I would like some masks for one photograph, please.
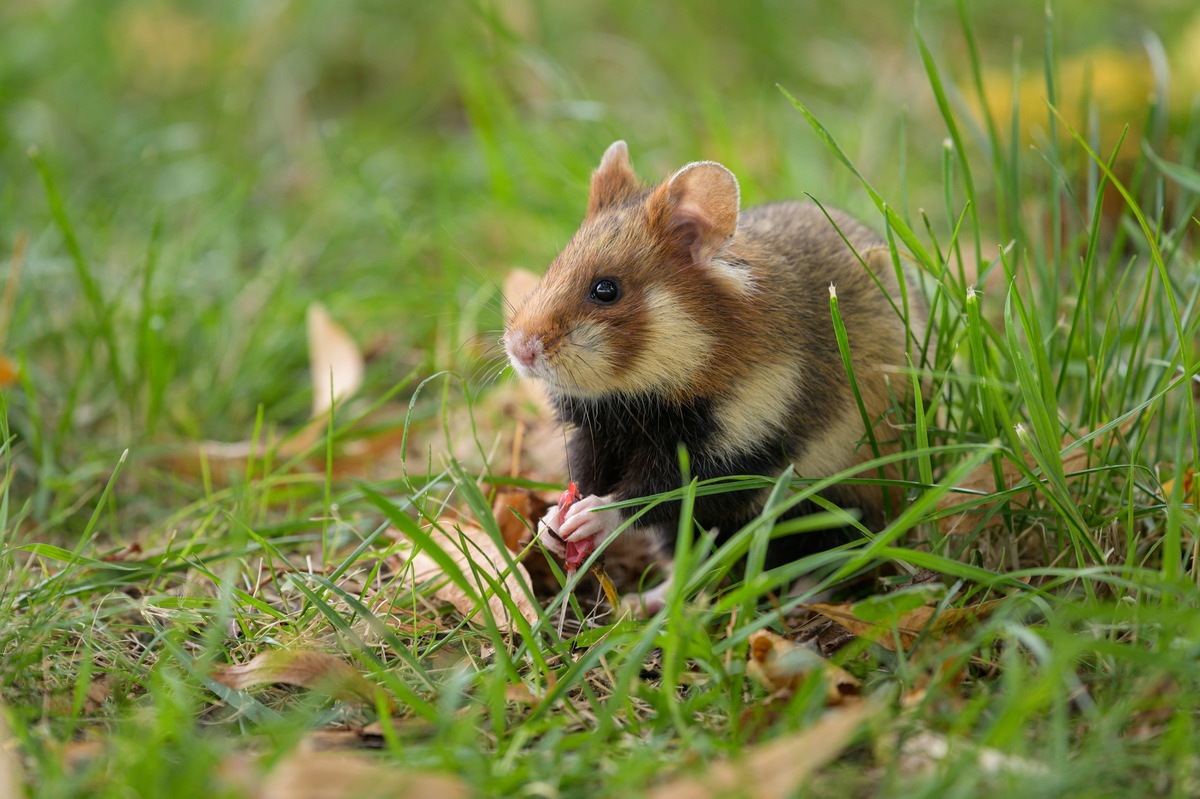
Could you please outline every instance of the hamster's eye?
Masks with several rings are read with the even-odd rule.
[[[616,280],[609,278],[601,278],[593,284],[589,295],[589,299],[602,304],[611,304],[617,301],[621,295],[620,288]]]

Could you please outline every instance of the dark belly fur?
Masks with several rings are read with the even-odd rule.
[[[778,476],[793,459],[798,442],[786,434],[753,443],[734,456],[714,457],[712,442],[719,425],[707,400],[675,406],[649,397],[619,401],[557,398],[560,419],[573,428],[568,450],[571,474],[583,494],[612,495],[618,502],[679,489],[683,481],[678,452],[681,443],[687,450],[691,475],[701,480],[742,475]],[[760,491],[738,491],[696,498],[693,515],[696,523],[705,530],[718,529],[718,542],[729,538],[760,513],[765,495]],[[848,540],[844,528],[793,535],[772,541],[768,551],[767,567],[774,567],[829,548]],[[639,519],[638,525],[657,528],[673,536],[679,525],[680,502],[660,503]],[[793,518],[813,512],[816,508],[807,501],[783,518]],[[635,507],[624,509],[626,518],[640,510]]]

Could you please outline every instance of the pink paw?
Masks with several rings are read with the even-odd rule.
[[[597,511],[595,509],[612,502],[611,498],[590,495],[577,501],[568,508],[561,524],[557,528],[558,535],[565,541],[579,541],[589,538],[598,537],[597,544],[601,543],[614,533],[621,523],[621,512],[616,509]]]
[[[669,573],[666,580],[655,587],[640,593],[628,594],[620,598],[620,611],[629,613],[635,618],[646,619],[652,617],[666,607],[667,598],[672,584],[672,578]]]

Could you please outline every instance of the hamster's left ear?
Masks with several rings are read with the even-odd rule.
[[[665,222],[669,232],[690,248],[695,263],[706,263],[724,248],[736,232],[739,217],[740,191],[736,177],[723,165],[709,160],[685,165],[650,197],[652,219],[658,216],[660,225]]]
[[[592,175],[587,213],[588,217],[607,207],[633,196],[640,188],[631,164],[627,144],[622,140],[618,140],[608,147],[599,166]]]

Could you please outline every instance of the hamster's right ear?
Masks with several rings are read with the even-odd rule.
[[[618,140],[608,147],[603,156],[599,166],[592,175],[587,215],[591,216],[600,210],[626,199],[638,192],[639,184],[631,166],[627,144],[622,140]]]
[[[689,248],[694,261],[699,264],[706,263],[726,246],[736,232],[739,218],[740,190],[736,177],[725,167],[711,160],[688,164],[653,192],[649,200],[653,223],[677,237],[678,241]]]

